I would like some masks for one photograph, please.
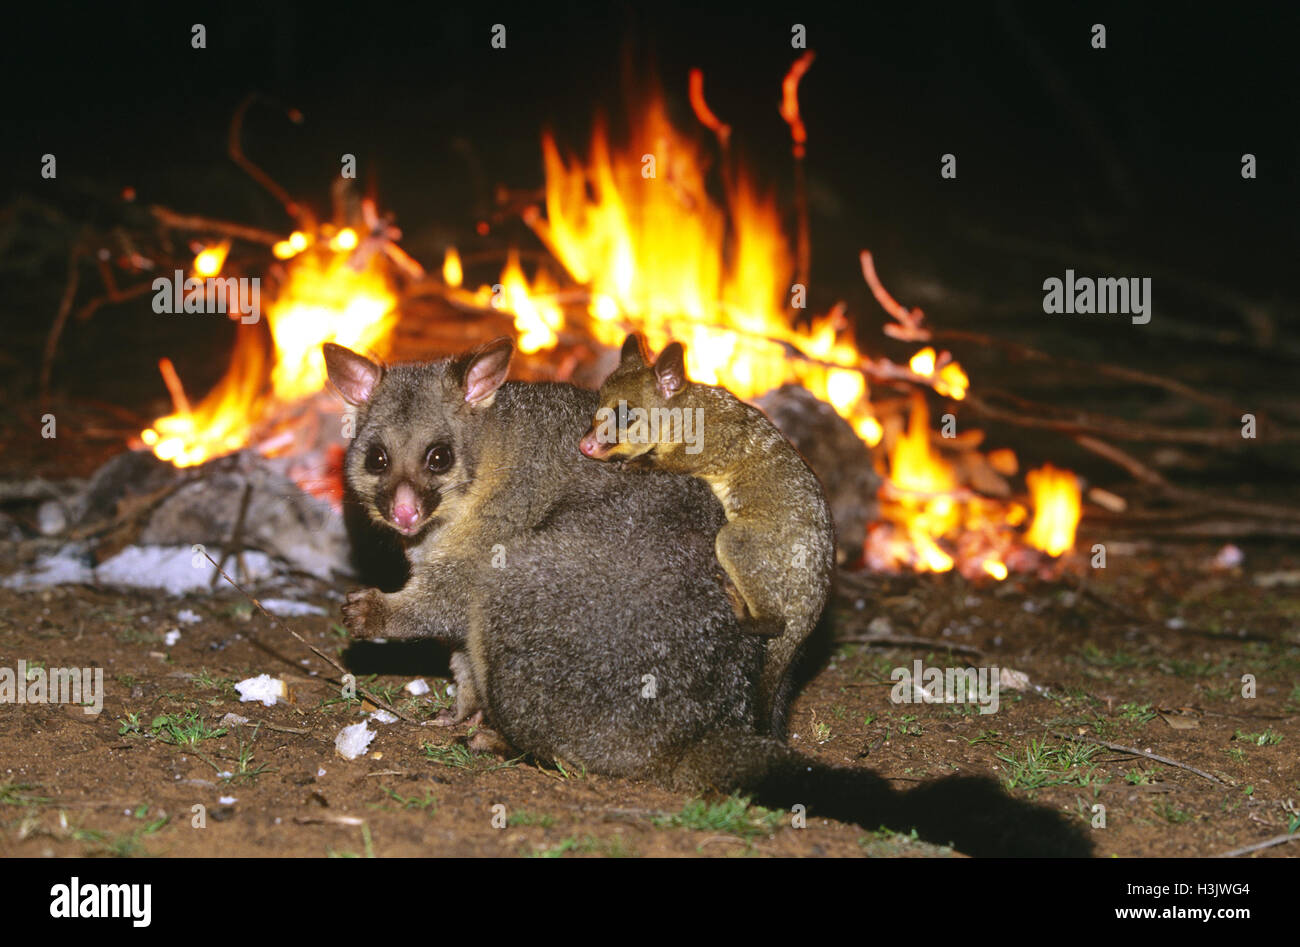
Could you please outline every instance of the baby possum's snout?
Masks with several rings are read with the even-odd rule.
[[[613,444],[603,444],[596,433],[596,427],[592,426],[579,442],[579,450],[586,456],[596,459],[602,459],[610,454]]]

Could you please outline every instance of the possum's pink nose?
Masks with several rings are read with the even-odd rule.
[[[406,504],[399,504],[394,506],[393,511],[393,519],[396,525],[402,528],[410,528],[418,519],[418,511],[416,507]]]
[[[420,504],[414,489],[408,483],[400,483],[396,490],[393,499],[391,518],[395,526],[400,530],[409,530],[416,524],[420,517]]]

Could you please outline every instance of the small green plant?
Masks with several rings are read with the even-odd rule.
[[[1151,710],[1151,704],[1144,704],[1126,703],[1119,706],[1120,716],[1124,719],[1141,726],[1156,718],[1156,713]]]
[[[1235,762],[1241,763],[1245,762],[1247,758],[1244,748],[1234,746],[1226,749],[1226,755]]]
[[[760,836],[769,835],[782,825],[784,813],[750,805],[749,797],[734,795],[713,803],[697,800],[689,801],[679,813],[653,817],[651,821],[660,828],[683,828],[735,835],[747,840]]]
[[[997,758],[1007,766],[1003,781],[1007,788],[1033,790],[1049,786],[1064,785],[1088,786],[1096,781],[1095,764],[1089,764],[1090,759],[1100,749],[1097,745],[1071,742],[1054,745],[1032,739],[1021,757],[1011,753],[997,753]]]
[[[492,763],[488,762],[494,758],[489,754],[476,753],[460,742],[442,745],[425,742],[421,747],[427,758],[441,765],[485,772],[517,765],[522,757]]]
[[[138,712],[128,712],[125,718],[118,721],[120,725],[118,733],[119,736],[136,735],[142,735],[141,728],[140,716]]]
[[[1193,815],[1170,802],[1164,801],[1155,804],[1153,810],[1157,815],[1172,824],[1181,824],[1193,820]]]
[[[1283,736],[1275,732],[1270,728],[1260,733],[1246,733],[1239,729],[1235,730],[1234,739],[1257,746],[1267,746],[1279,744],[1283,741]]]
[[[510,813],[508,817],[508,825],[513,826],[537,826],[543,828],[549,828],[554,825],[555,821],[554,817],[548,814],[538,814],[532,813],[527,810],[520,809]]]
[[[570,836],[555,845],[540,847],[531,852],[531,857],[542,858],[558,858],[568,854],[598,854],[614,858],[628,857],[634,854],[621,836],[615,836],[611,839],[604,840],[588,835],[581,838]]]
[[[1149,771],[1136,767],[1128,770],[1124,775],[1125,781],[1132,785],[1147,785],[1153,782],[1153,774]]]
[[[233,678],[214,677],[204,666],[191,680],[192,685],[202,688],[216,690],[224,696],[233,698],[238,696]]]
[[[225,728],[211,729],[197,711],[190,711],[183,714],[166,714],[155,717],[150,726],[151,732],[164,742],[175,745],[193,747],[207,740],[223,736],[228,732]]]
[[[437,800],[433,795],[431,790],[426,789],[423,798],[415,797],[405,797],[389,787],[381,785],[380,789],[404,810],[423,810],[432,816],[437,810]]]
[[[0,784],[0,805],[27,807],[39,805],[51,802],[49,798],[36,795],[32,792],[40,787],[35,784],[7,781]]]
[[[819,744],[824,744],[830,739],[832,731],[830,725],[822,721],[817,720],[816,710],[814,709],[811,716],[811,724],[813,731],[813,738]]]

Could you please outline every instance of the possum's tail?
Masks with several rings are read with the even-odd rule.
[[[765,807],[790,809],[802,803],[808,815],[854,823],[871,830],[884,827],[907,833],[914,829],[919,837],[936,844],[949,845],[966,854],[985,857],[1047,856],[1084,857],[1092,855],[1092,846],[1081,824],[1056,811],[1010,798],[991,778],[971,776],[944,777],[900,793],[870,769],[827,765],[793,750],[773,738],[744,733],[713,734],[687,751],[667,779],[674,789],[691,792],[708,789],[744,792]]]

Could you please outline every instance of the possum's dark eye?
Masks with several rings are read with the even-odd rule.
[[[369,473],[377,474],[384,472],[388,467],[388,457],[383,447],[377,444],[370,447],[366,454],[364,464],[366,469]]]
[[[449,444],[441,443],[430,447],[426,456],[426,466],[429,471],[435,474],[445,473],[452,467],[454,460],[453,450]]]

